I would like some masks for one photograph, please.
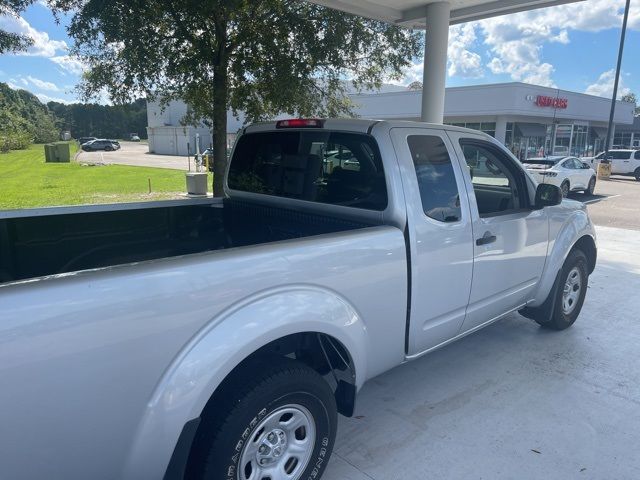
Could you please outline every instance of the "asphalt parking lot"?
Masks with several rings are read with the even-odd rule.
[[[581,193],[571,193],[570,198],[582,201],[588,204],[589,214],[596,225],[608,226],[629,229],[640,230],[640,184],[633,177],[613,176],[610,181],[598,180],[595,191],[593,196],[588,196]]]
[[[474,334],[414,362],[403,365],[367,383],[360,394],[354,418],[341,418],[335,451],[326,474],[326,480],[487,479],[640,479],[640,204],[640,182],[622,177],[607,181],[599,181],[594,196],[573,193],[571,197],[585,202],[597,227],[599,251],[598,267],[590,278],[589,290],[581,315],[573,327],[563,332],[547,331],[516,313]]]

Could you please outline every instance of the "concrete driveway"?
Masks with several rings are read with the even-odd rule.
[[[599,258],[581,315],[573,327],[563,332],[548,331],[516,314],[412,363],[397,368],[367,383],[359,395],[356,416],[350,419],[341,418],[335,452],[327,470],[326,480],[530,479],[639,479],[640,472],[640,232],[599,226]]]
[[[80,152],[76,159],[79,163],[102,164],[118,164],[122,165],[152,167],[175,169],[187,171],[189,167],[189,163],[187,157],[167,155],[148,154],[148,145],[144,143],[120,141],[121,149],[113,152]],[[194,169],[193,157],[191,157],[191,168]]]

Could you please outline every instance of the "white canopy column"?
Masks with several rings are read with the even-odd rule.
[[[425,51],[424,56],[423,86],[422,99],[421,120],[425,122],[442,124],[443,120],[446,74],[450,10],[451,10],[449,2],[435,2],[429,4],[425,7],[426,19]]]

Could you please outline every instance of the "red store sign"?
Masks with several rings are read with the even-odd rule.
[[[550,107],[560,109],[566,109],[568,105],[568,99],[564,98],[552,97],[548,96],[538,95],[535,99],[534,104],[539,107]]]

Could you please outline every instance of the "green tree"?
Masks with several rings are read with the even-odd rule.
[[[33,44],[33,40],[27,36],[10,32],[0,29],[0,54],[8,52],[19,51],[24,50]],[[19,16],[21,12],[34,2],[32,0],[0,0],[0,16],[4,16],[8,15],[13,16]]]
[[[64,104],[56,102],[50,102],[46,105],[55,114],[57,127],[61,131],[69,130],[74,138],[93,136],[104,138],[128,138],[130,133],[138,133],[141,138],[146,138],[147,114],[146,103],[145,99],[139,99],[131,103],[116,105],[83,104],[79,103],[69,104]]]
[[[226,164],[227,110],[245,111],[249,122],[278,114],[333,116],[348,113],[351,108],[346,96],[345,79],[350,78],[356,88],[377,88],[384,79],[399,79],[402,71],[421,50],[423,36],[394,26],[335,11],[299,0],[56,0],[52,3],[59,9],[74,13],[68,32],[75,40],[73,52],[86,62],[89,68],[79,88],[86,99],[106,90],[115,102],[123,102],[144,94],[165,103],[172,99],[183,98],[190,106],[188,124],[203,118],[214,131],[214,193],[221,196],[223,175]]]
[[[636,115],[640,115],[640,107],[638,104],[637,97],[635,93],[630,92],[626,94],[621,97],[621,101],[625,102],[632,103],[636,105],[635,112]]]
[[[2,137],[2,150],[9,150],[25,148],[33,141],[40,143],[50,142],[59,138],[59,131],[56,126],[54,116],[44,104],[33,94],[25,90],[14,90],[4,83],[0,83],[0,137]]]

